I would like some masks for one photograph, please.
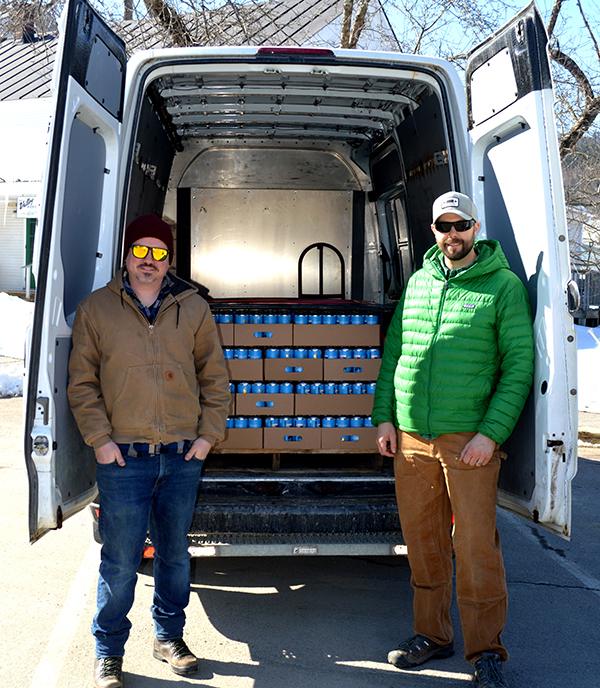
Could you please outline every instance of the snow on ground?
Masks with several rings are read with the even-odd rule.
[[[23,395],[23,380],[26,332],[31,320],[33,312],[33,304],[17,297],[0,292],[0,398],[19,396]]]
[[[33,304],[0,291],[0,397],[20,396],[23,392],[23,365],[26,331],[33,313]],[[579,410],[600,413],[600,385],[598,380],[600,367],[600,327],[594,328],[575,326],[578,339],[578,392]]]

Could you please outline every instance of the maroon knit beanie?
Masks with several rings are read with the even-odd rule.
[[[124,255],[126,256],[130,246],[141,238],[150,237],[155,238],[161,241],[166,245],[170,252],[169,259],[169,263],[173,262],[174,245],[173,236],[171,228],[167,223],[153,214],[149,214],[137,218],[128,225],[125,232],[125,239],[124,243],[125,249]]]

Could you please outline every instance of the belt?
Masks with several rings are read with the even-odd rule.
[[[134,443],[128,444],[117,444],[123,456],[140,457],[146,455],[153,456],[164,453],[177,454],[186,453],[192,444],[192,440],[183,440],[185,441],[174,442],[167,444]]]

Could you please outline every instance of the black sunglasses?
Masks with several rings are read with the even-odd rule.
[[[466,220],[454,222],[450,222],[436,221],[434,225],[437,231],[441,233],[449,233],[453,227],[454,227],[457,232],[464,232],[473,227],[476,221],[472,219],[470,220]]]

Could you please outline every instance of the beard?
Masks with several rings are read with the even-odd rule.
[[[443,238],[438,242],[438,246],[445,257],[452,261],[458,261],[469,255],[474,245],[475,237],[474,235],[464,241],[461,236],[450,239]],[[449,246],[448,243],[457,244],[456,246]]]

